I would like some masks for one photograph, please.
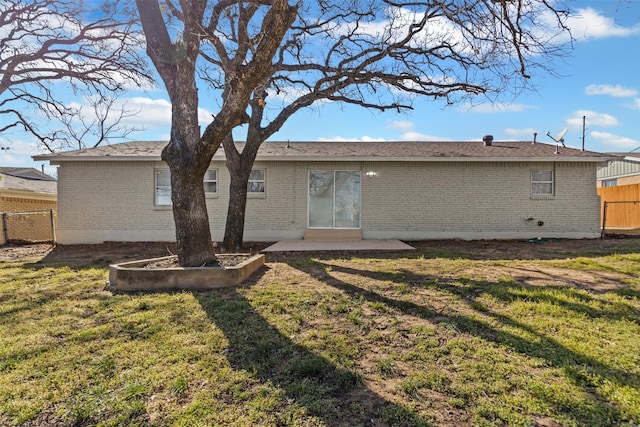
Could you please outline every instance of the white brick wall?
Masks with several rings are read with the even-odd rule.
[[[363,209],[363,236],[371,238],[391,237],[408,239],[417,238],[511,238],[543,236],[548,237],[597,237],[599,225],[599,198],[596,193],[595,180],[595,165],[586,165],[566,163],[555,165],[556,177],[555,197],[547,199],[535,199],[530,196],[530,170],[535,169],[554,169],[554,164],[438,163],[427,164],[411,163],[402,165],[386,163],[366,165],[364,169],[370,168],[378,172],[377,178],[363,179],[362,191]],[[545,225],[537,226],[538,221],[543,221]],[[406,188],[409,193],[397,190]]]
[[[463,238],[598,237],[600,204],[596,191],[596,164],[562,163],[459,163],[442,162],[426,163],[368,162],[333,163],[329,162],[257,162],[254,168],[264,168],[266,172],[266,192],[264,196],[249,197],[244,240],[273,240],[302,237],[307,226],[307,190],[309,170],[362,170],[362,229],[364,238],[400,238],[404,239]],[[128,241],[175,240],[173,219],[171,208],[154,207],[154,169],[165,165],[159,162],[67,162],[58,169],[58,240],[62,243],[92,243],[113,240]],[[222,239],[227,209],[229,178],[224,162],[216,162],[211,167],[218,169],[218,195],[208,199],[209,214],[214,240]],[[535,169],[555,169],[555,196],[549,199],[531,199],[530,194],[530,170]],[[376,178],[366,178],[363,173],[370,170],[377,172]]]

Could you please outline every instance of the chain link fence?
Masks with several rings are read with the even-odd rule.
[[[56,242],[55,229],[55,211],[51,209],[49,210],[18,212],[4,212],[0,213],[0,218],[2,230],[0,234],[0,245],[11,243],[15,243]]]

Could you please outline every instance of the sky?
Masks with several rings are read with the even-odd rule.
[[[554,63],[555,75],[534,75],[532,83],[536,88],[535,92],[521,94],[500,104],[484,104],[473,106],[466,104],[447,106],[442,102],[431,99],[416,99],[413,111],[401,113],[372,111],[357,107],[326,103],[298,112],[269,140],[280,141],[393,141],[399,140],[432,141],[480,141],[484,135],[494,135],[494,140],[531,141],[535,132],[539,142],[555,143],[546,133],[556,136],[566,128],[565,145],[600,152],[640,152],[640,0],[575,0],[572,12],[578,16],[569,22],[575,40],[571,54]],[[137,116],[128,119],[131,124],[144,126],[145,130],[129,135],[128,140],[168,140],[170,124],[170,105],[162,87],[140,91],[133,90],[124,97],[128,109],[140,111]],[[35,162],[30,157],[42,152],[28,133],[14,132],[0,136],[0,166],[34,167],[55,175],[55,168],[44,162]],[[201,114],[204,127],[210,113],[204,109]]]

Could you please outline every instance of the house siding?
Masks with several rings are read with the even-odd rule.
[[[397,238],[409,240],[447,238],[475,239],[551,237],[580,238],[599,236],[599,198],[596,192],[596,163],[441,162],[308,162],[258,161],[253,168],[266,170],[265,195],[250,195],[248,199],[244,236],[247,241],[271,241],[283,239],[302,238],[307,227],[307,199],[308,171],[313,170],[361,170],[361,225],[364,238]],[[167,167],[163,162],[63,162],[58,171],[58,242],[63,243],[96,243],[104,241],[175,241],[174,227],[171,207],[154,207],[154,170]],[[228,200],[229,175],[223,162],[213,162],[211,167],[218,170],[218,193],[207,200],[213,239],[222,240]],[[547,198],[531,198],[530,193],[530,173],[532,169],[555,169],[555,195]],[[363,175],[367,171],[375,171],[378,175],[372,179]]]
[[[368,238],[400,238],[404,239],[445,238],[477,239],[482,238],[562,237],[597,237],[599,217],[598,211],[599,201],[595,188],[595,165],[563,163],[409,163],[400,165],[392,163],[378,163],[364,166],[377,171],[377,177],[363,180],[363,237]],[[555,196],[538,199],[530,196],[530,171],[538,169],[555,169]],[[538,221],[543,221],[543,225],[538,227]]]
[[[58,169],[58,220],[57,237],[59,242],[64,244],[81,243],[97,243],[105,241],[172,241],[176,238],[171,208],[158,208],[154,206],[154,174],[156,165],[163,166],[158,162],[75,162],[62,164]]]
[[[615,178],[619,178],[627,176],[636,175],[640,175],[640,165],[637,161],[623,160],[616,160],[608,163],[608,165],[604,167],[599,168],[597,174],[597,178],[600,182],[600,180]]]

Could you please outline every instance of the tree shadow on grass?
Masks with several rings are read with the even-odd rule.
[[[176,253],[175,243],[169,242],[109,242],[100,244],[61,245],[57,245],[50,249],[38,260],[25,264],[27,268],[39,269],[45,267],[60,267],[65,266],[75,269],[98,268],[107,268],[110,264],[166,256]]]
[[[223,331],[229,342],[225,355],[233,368],[249,373],[263,384],[269,384],[285,393],[274,413],[269,415],[268,425],[306,425],[304,420],[295,417],[313,418],[328,426],[426,426],[431,424],[408,409],[388,401],[367,387],[358,373],[338,366],[327,359],[294,342],[263,317],[241,293],[233,289],[194,294],[212,322]],[[256,274],[249,279],[249,285],[256,282]]]
[[[611,313],[599,312],[583,303],[571,303],[563,299],[545,295],[535,297],[518,295],[513,288],[528,288],[513,282],[487,282],[465,279],[459,286],[450,279],[424,276],[407,271],[391,272],[376,272],[346,267],[325,261],[312,261],[303,265],[297,261],[289,265],[356,299],[384,305],[402,313],[434,323],[443,323],[457,333],[469,334],[528,357],[544,360],[547,366],[561,369],[569,380],[582,389],[586,402],[578,407],[567,407],[561,397],[544,391],[539,397],[553,409],[553,413],[571,417],[581,425],[605,425],[618,424],[629,418],[597,390],[602,383],[610,383],[622,388],[639,389],[640,376],[618,367],[610,366],[593,358],[570,349],[551,337],[523,323],[493,311],[476,299],[482,294],[488,294],[505,302],[536,299],[540,302],[546,301],[562,305],[566,308],[588,316],[611,316]],[[409,301],[394,298],[377,291],[360,286],[363,278],[391,282],[399,286],[410,283],[415,287],[424,286],[453,295],[463,302],[470,311],[465,313],[445,312]],[[612,317],[637,322],[637,310],[626,310],[622,313],[613,313]],[[345,273],[359,278],[356,285],[339,278],[333,273]],[[580,295],[580,301],[588,297]],[[578,292],[570,288],[568,292]]]

